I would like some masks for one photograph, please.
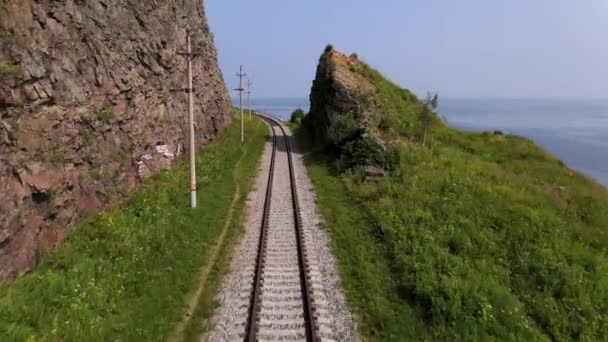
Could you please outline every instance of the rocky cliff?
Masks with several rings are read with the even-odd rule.
[[[145,178],[157,171],[170,167],[183,151],[186,134],[186,94],[175,90],[184,89],[186,64],[176,53],[184,48],[186,27],[193,31],[193,48],[201,53],[193,67],[195,94],[196,138],[198,144],[208,143],[229,121],[229,100],[218,65],[213,41],[200,0],[0,0],[0,283],[8,281],[34,265],[40,253],[57,245],[64,238],[67,228],[83,216],[120,202]]]
[[[411,141],[416,141],[424,130],[422,118],[429,116],[429,121],[436,122],[435,117],[417,97],[407,89],[396,86],[377,71],[358,58],[356,54],[347,56],[337,51],[329,44],[320,58],[310,96],[311,109],[303,122],[313,134],[315,142],[336,158],[337,169],[345,169],[363,167],[380,167],[390,171],[397,167],[399,158],[396,146],[404,138]]]
[[[361,63],[355,56],[349,57],[328,46],[320,58],[310,96],[311,105],[309,119],[316,136],[323,139],[327,137],[327,131],[336,117],[349,113],[353,114],[360,126],[363,130],[368,126],[367,122],[373,111],[372,95],[374,88],[371,82],[360,73]]]

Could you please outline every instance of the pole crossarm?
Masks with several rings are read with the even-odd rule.
[[[176,55],[184,57],[186,60],[186,61],[191,62],[189,61],[195,60],[193,59],[202,55],[202,53],[198,52],[193,52],[191,53],[180,51],[176,53]]]
[[[182,51],[180,51],[176,52],[177,55],[184,56],[195,57],[200,56],[200,53],[198,52],[190,52],[190,53]]]
[[[186,88],[179,88],[177,89],[170,89],[171,92],[183,92],[187,93],[191,92],[195,92],[197,91],[196,89],[198,88],[190,88],[192,89]]]
[[[251,87],[253,84],[253,82],[249,79],[248,78],[247,85],[247,90],[246,94],[249,95],[251,94]]]

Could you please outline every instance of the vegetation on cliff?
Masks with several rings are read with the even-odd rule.
[[[329,49],[322,58],[315,85],[323,84],[325,95],[313,85],[311,111],[298,132],[325,221],[333,237],[332,241],[348,298],[359,320],[362,333],[373,340],[486,340],[494,338],[509,340],[607,340],[608,334],[608,192],[591,180],[573,171],[528,140],[499,133],[466,133],[446,127],[434,114],[426,124],[424,103],[365,64]],[[350,158],[347,145],[370,138],[377,148],[368,153],[383,153],[392,148],[396,163],[382,180],[370,184],[356,166],[361,163]],[[351,104],[336,98],[348,88]],[[344,80],[363,80],[363,85],[345,85],[340,83]],[[354,125],[356,134],[343,134],[345,128]]]
[[[247,146],[244,150],[238,142],[240,132],[238,119],[216,140],[199,152],[197,163],[198,208],[193,210],[188,207],[188,164],[182,162],[176,169],[155,175],[137,192],[128,206],[98,214],[87,219],[70,231],[64,244],[55,251],[42,257],[41,263],[32,271],[0,291],[0,341],[44,340],[89,341],[123,340],[128,341],[164,341],[183,317],[186,295],[196,287],[199,269],[210,262],[210,255],[223,229],[236,189],[240,188],[240,195],[235,203],[234,214],[223,245],[228,246],[239,231],[241,213],[268,131],[258,119],[246,122]],[[214,266],[205,286],[204,296],[195,316],[199,318],[207,316],[218,283],[217,270]],[[195,334],[201,326],[199,320],[196,326],[188,327],[188,333]]]

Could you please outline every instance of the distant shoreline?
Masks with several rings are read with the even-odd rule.
[[[511,98],[496,99],[486,98],[473,99],[457,98],[441,98],[438,115],[446,120],[450,127],[472,132],[494,131],[499,130],[506,134],[514,134],[530,139],[566,164],[571,168],[592,178],[608,188],[608,161],[596,157],[608,155],[608,99],[583,99]],[[308,98],[261,98],[252,100],[252,105],[255,109],[273,114],[286,120],[294,109],[301,108],[308,112],[309,106]],[[238,105],[238,99],[233,99],[233,104]]]

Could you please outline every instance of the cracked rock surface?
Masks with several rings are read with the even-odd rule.
[[[124,200],[146,178],[160,170],[170,168],[184,151],[183,142],[186,138],[187,101],[184,92],[175,91],[185,87],[186,62],[175,53],[184,49],[186,28],[191,28],[193,36],[193,49],[200,53],[193,65],[195,94],[196,140],[199,145],[207,144],[230,122],[230,101],[217,62],[216,52],[201,0],[2,0],[0,4],[0,284],[11,280],[33,266],[42,250],[53,248],[62,241],[69,226],[83,216]]]

